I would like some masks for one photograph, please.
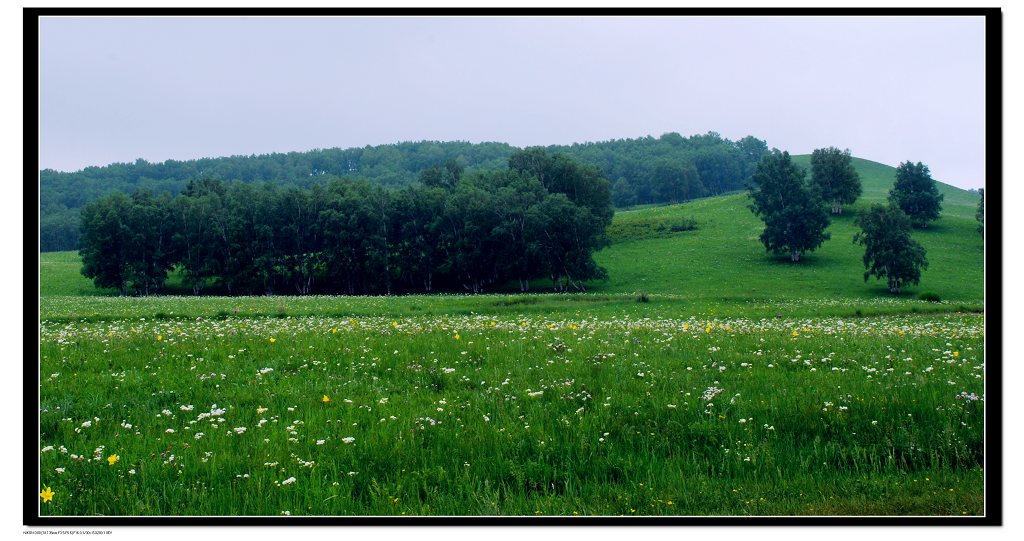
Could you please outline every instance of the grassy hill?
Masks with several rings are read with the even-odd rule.
[[[593,291],[672,293],[694,298],[743,301],[750,300],[814,298],[864,298],[888,295],[883,283],[873,280],[863,283],[863,248],[852,243],[855,215],[873,203],[884,203],[895,178],[895,168],[856,158],[853,163],[861,177],[864,195],[830,226],[831,239],[796,265],[767,253],[758,239],[764,224],[750,212],[746,193],[710,198],[675,205],[618,212],[610,230],[614,245],[598,253],[595,259],[609,270],[609,281],[593,285]],[[908,293],[933,292],[945,300],[980,301],[983,296],[983,243],[974,218],[978,195],[941,183],[938,188],[945,196],[942,217],[925,230],[915,230],[914,237],[926,248],[929,267],[923,274],[920,286],[909,288]],[[697,221],[697,230],[671,233],[671,226],[689,219]],[[793,156],[796,163],[809,168],[809,155]]]
[[[697,200],[678,205],[653,207],[617,212],[609,232],[614,244],[595,255],[598,263],[608,269],[610,279],[589,284],[589,291],[604,294],[634,294],[642,292],[685,300],[690,304],[734,304],[797,301],[853,302],[890,297],[883,283],[873,280],[863,282],[862,247],[853,244],[855,214],[872,203],[883,202],[894,180],[895,168],[856,158],[854,164],[863,181],[863,197],[830,225],[831,240],[796,264],[767,253],[758,239],[763,224],[749,211],[746,193]],[[983,243],[974,219],[977,195],[942,183],[938,187],[945,196],[942,218],[925,230],[916,230],[913,235],[925,247],[930,267],[923,273],[921,285],[907,289],[906,297],[929,291],[953,302],[981,303],[983,296]],[[110,295],[114,292],[97,290],[79,273],[80,261],[74,251],[41,254],[41,295]],[[544,280],[533,283],[533,291],[546,292],[550,286]],[[809,167],[809,155],[793,156],[796,163]],[[695,230],[673,231],[692,221],[698,226]],[[171,276],[171,287],[181,279]]]

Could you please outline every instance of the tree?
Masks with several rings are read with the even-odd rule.
[[[674,204],[697,196],[703,191],[696,168],[689,164],[662,159],[657,162],[654,167],[653,179],[655,183],[654,188],[659,200]]]
[[[889,195],[889,201],[900,208],[909,216],[913,227],[926,228],[929,222],[939,218],[941,211],[941,203],[945,196],[938,193],[936,182],[931,178],[929,168],[920,162],[914,164],[909,161],[899,164],[896,174],[896,181]]]
[[[765,228],[760,237],[767,250],[779,254],[788,253],[792,262],[799,262],[802,253],[814,250],[831,236],[825,230],[829,224],[829,215],[817,193],[808,186],[805,180],[806,172],[792,163],[789,153],[774,151],[762,159],[751,178],[750,194],[752,199],[751,210],[765,222]]]
[[[743,173],[744,179],[749,179],[762,157],[769,152],[766,141],[748,135],[735,143],[743,162]]]
[[[842,215],[842,205],[852,203],[860,196],[862,189],[859,177],[852,164],[850,150],[840,150],[834,147],[813,150],[811,158],[812,182],[818,189],[823,199],[831,204],[831,212],[835,215]]]
[[[81,258],[83,263],[82,274],[92,280],[97,287],[117,288],[122,296],[133,290],[136,294],[148,295],[162,287],[173,264],[174,256],[171,244],[171,214],[169,197],[154,198],[147,192],[136,192],[130,197],[118,191],[86,205],[82,210]]]
[[[926,253],[923,247],[911,238],[911,218],[900,209],[891,205],[887,207],[876,204],[856,219],[855,224],[863,230],[854,236],[854,242],[866,247],[863,259],[866,270],[864,274],[865,283],[871,275],[887,281],[889,291],[897,295],[905,284],[919,284],[922,269],[927,269]]]
[[[126,245],[128,241],[129,230],[127,225],[131,202],[127,196],[119,191],[84,205],[81,212],[82,228],[80,238],[81,246],[80,250],[83,266],[81,270],[82,275],[93,280],[97,288],[116,288],[122,296],[128,291],[128,266]]]
[[[984,220],[985,216],[984,205],[984,188],[979,189],[980,198],[977,209],[976,214],[976,218],[979,223],[978,230],[984,236]]]

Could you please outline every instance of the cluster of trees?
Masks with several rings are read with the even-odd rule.
[[[859,177],[853,168],[850,151],[830,147],[813,151],[811,160],[812,174],[808,180],[805,170],[793,163],[788,152],[773,151],[762,158],[752,175],[749,190],[752,199],[751,210],[765,222],[765,228],[759,238],[769,252],[788,255],[792,262],[799,262],[803,253],[816,249],[831,236],[826,230],[830,222],[830,214],[841,214],[843,204],[852,204],[862,192]]]
[[[131,163],[118,163],[102,167],[89,167],[77,172],[60,172],[48,169],[40,171],[40,239],[42,251],[71,250],[79,247],[80,215],[83,205],[116,190],[128,194],[138,190],[175,196],[183,192],[192,180],[208,178],[249,183],[269,182],[282,187],[293,186],[307,189],[334,179],[364,179],[384,188],[409,186],[437,164],[455,163],[467,173],[500,169],[519,149],[503,143],[434,142],[422,141],[358,148],[324,150],[151,163],[141,159]],[[751,136],[733,142],[714,132],[685,138],[673,132],[661,136],[546,147],[548,153],[565,155],[581,163],[598,167],[612,183],[612,203],[619,207],[650,203],[670,203],[742,189],[762,156],[768,152],[767,143]]]
[[[82,211],[82,273],[100,287],[115,287],[123,293],[152,294],[166,284],[168,271],[180,267],[185,285],[195,293],[214,292],[230,294],[311,293],[380,294],[458,290],[478,292],[514,281],[527,291],[530,279],[549,278],[557,290],[583,287],[582,281],[605,276],[591,255],[607,243],[604,232],[613,215],[608,181],[596,167],[582,165],[563,155],[552,155],[538,147],[512,153],[504,168],[466,172],[456,159],[424,169],[416,183],[400,188],[386,188],[363,180],[333,179],[315,183],[308,188],[261,183],[229,182],[208,178],[190,182],[178,196],[138,190],[129,196],[117,191],[85,205]]]
[[[831,236],[826,230],[830,222],[830,214],[841,214],[843,205],[850,205],[860,196],[862,190],[848,150],[829,148],[815,150],[812,155],[810,180],[804,170],[793,163],[788,153],[773,151],[762,159],[753,173],[749,190],[752,202],[749,208],[766,223],[760,239],[769,252],[788,255],[792,262],[799,262],[802,254],[816,249]],[[923,228],[940,216],[942,197],[926,165],[908,162],[898,165],[895,185],[889,193],[889,206],[874,205],[857,217],[854,222],[861,230],[854,236],[854,242],[865,247],[864,263],[866,270],[864,280],[872,276],[887,281],[890,292],[898,294],[904,285],[919,283],[921,272],[928,265],[924,248],[911,237],[912,227]],[[979,206],[979,222],[982,218],[983,207]]]

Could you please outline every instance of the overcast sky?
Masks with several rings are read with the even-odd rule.
[[[503,141],[517,146],[563,144],[679,132],[685,136],[714,130],[733,140],[752,134],[770,145],[799,155],[827,145],[850,149],[854,155],[892,165],[908,160],[925,162],[936,179],[965,188],[981,187],[984,181],[985,115],[984,19],[951,17],[831,18],[807,17],[297,18],[64,18],[40,19],[40,167],[67,170],[143,158],[150,161],[372,145],[414,140]]]

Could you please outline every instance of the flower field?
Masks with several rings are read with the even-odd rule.
[[[971,313],[912,313],[918,302],[869,309],[905,313],[854,317],[849,306],[760,305],[742,310],[715,309],[691,316],[664,297],[647,305],[612,296],[581,307],[579,301],[510,302],[486,297],[358,299],[354,305],[324,307],[329,299],[295,299],[282,310],[279,299],[102,299],[43,298],[40,328],[40,511],[45,515],[162,516],[437,515],[976,515],[984,513],[984,316]]]

